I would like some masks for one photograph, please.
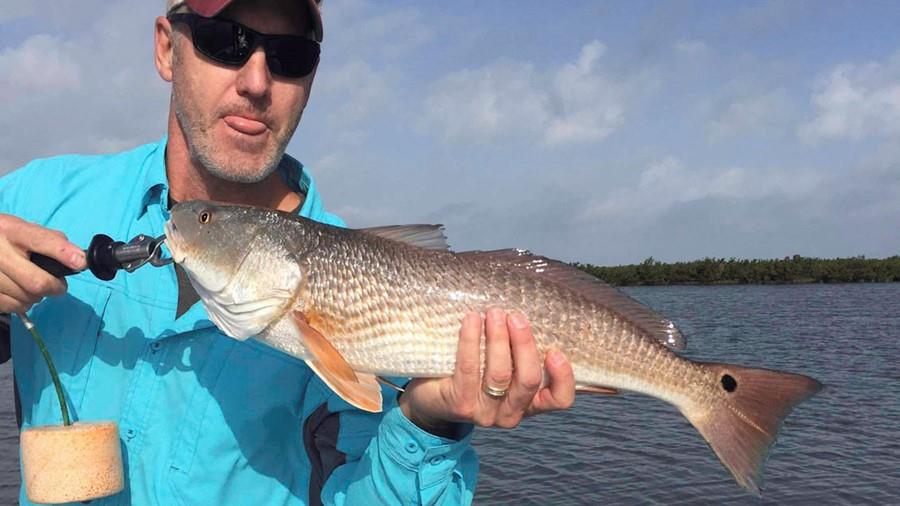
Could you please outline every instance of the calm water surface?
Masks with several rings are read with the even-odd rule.
[[[580,395],[573,410],[528,420],[516,431],[482,430],[474,440],[483,461],[475,504],[556,505],[633,504],[900,504],[900,283],[871,285],[828,285],[628,288],[627,292],[676,321],[689,339],[686,357],[781,369],[808,374],[827,384],[825,390],[797,408],[787,421],[768,461],[763,499],[747,495],[738,487],[696,431],[675,409],[660,401],[637,395],[610,397]],[[0,366],[0,504],[14,504],[18,495],[17,439],[12,404],[11,376],[8,363]]]
[[[16,504],[19,493],[18,440],[14,408],[14,402],[12,394],[12,380],[11,363],[0,364],[0,504],[5,505]]]

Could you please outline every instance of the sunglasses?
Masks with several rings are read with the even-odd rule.
[[[216,62],[231,66],[243,66],[258,45],[263,45],[269,70],[274,74],[290,78],[304,77],[312,72],[319,60],[320,46],[318,42],[302,36],[263,34],[236,22],[217,18],[206,18],[194,13],[172,13],[167,16],[170,22],[187,24],[190,28],[193,44],[196,50]]]

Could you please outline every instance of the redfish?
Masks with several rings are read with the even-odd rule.
[[[579,390],[610,394],[625,390],[649,395],[673,404],[697,429],[741,486],[758,495],[764,462],[784,418],[800,403],[821,389],[818,381],[798,374],[720,363],[690,361],[674,352],[686,346],[684,337],[671,321],[614,288],[569,265],[520,250],[454,253],[449,250],[440,225],[391,226],[356,230],[333,227],[290,214],[259,208],[194,201],[176,204],[166,225],[166,242],[175,260],[184,268],[213,321],[225,335],[242,340],[251,337],[302,360],[343,399],[362,410],[380,412],[382,402],[379,376],[440,377],[453,374],[460,322],[465,313],[497,306],[522,312],[528,319],[542,354],[553,348],[563,351],[571,363]]]

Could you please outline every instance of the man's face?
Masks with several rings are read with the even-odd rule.
[[[184,24],[175,24],[173,69],[172,73],[173,105],[178,125],[185,137],[192,159],[216,177],[233,182],[251,183],[263,180],[275,170],[296,127],[307,102],[315,71],[305,77],[292,79],[272,74],[267,67],[263,46],[258,46],[243,67],[225,66],[212,61],[195,50],[190,39],[190,29]],[[295,0],[237,0],[219,16],[241,23],[261,33],[307,35],[309,28],[309,16],[303,3]]]

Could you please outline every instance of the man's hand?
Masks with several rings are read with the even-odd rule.
[[[67,290],[66,282],[51,275],[31,262],[28,258],[32,252],[50,257],[75,270],[83,270],[87,266],[84,252],[75,245],[69,242],[64,234],[22,220],[16,216],[0,214],[0,312],[6,313],[25,312],[45,296],[62,294]]]
[[[572,406],[575,396],[575,382],[572,368],[563,354],[557,350],[548,350],[543,366],[547,373],[549,382],[542,387],[542,365],[534,337],[524,316],[519,313],[507,314],[497,307],[487,310],[485,321],[478,313],[468,313],[462,323],[454,375],[448,378],[416,379],[410,382],[398,401],[406,417],[423,429],[436,435],[451,436],[454,422],[468,422],[483,427],[513,428],[517,426],[523,417],[539,413],[565,409]],[[483,331],[485,338],[485,369],[482,377],[480,358],[480,342]],[[506,392],[506,396],[490,396],[489,391],[496,393]]]

